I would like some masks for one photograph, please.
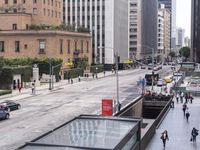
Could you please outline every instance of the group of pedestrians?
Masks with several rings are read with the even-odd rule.
[[[184,99],[185,97],[185,103],[189,103],[188,102],[192,103],[193,101],[193,97],[191,93],[190,92],[188,93],[179,92],[175,93],[175,95],[177,103],[179,103],[179,99],[182,104]]]
[[[190,102],[192,104],[194,98],[193,97],[191,93],[190,93],[176,92],[178,93],[174,93],[174,97],[176,100],[178,104],[180,99],[181,104],[182,103],[183,103],[182,107],[184,118],[186,118],[186,122],[188,123],[190,115],[189,109],[187,105]],[[199,130],[194,127],[193,128],[191,132],[191,134],[190,141],[194,143],[196,142],[196,138],[199,134],[198,132]],[[163,143],[163,144],[164,149],[166,145],[166,141],[170,139],[169,138],[167,130],[165,130],[165,131],[161,133],[161,137],[160,137]]]

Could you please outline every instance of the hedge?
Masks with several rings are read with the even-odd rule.
[[[90,67],[90,72],[93,73],[99,73],[104,71],[104,65],[95,65]],[[95,69],[98,68],[97,70]]]
[[[8,94],[11,94],[12,92],[12,90],[2,90],[4,91],[0,91],[0,96]]]
[[[68,79],[68,77],[71,78],[75,78],[79,76],[79,75],[82,76],[83,76],[84,72],[84,69],[80,68],[76,68],[78,69],[74,69],[66,70],[64,73],[64,79]]]

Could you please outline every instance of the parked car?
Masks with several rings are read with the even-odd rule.
[[[21,108],[21,105],[20,104],[10,100],[6,101],[5,101],[1,103],[0,104],[1,105],[2,105],[9,108],[10,110],[11,111],[16,110]]]
[[[153,68],[153,64],[148,64],[148,70],[152,70]]]
[[[157,83],[157,86],[165,86],[166,84],[165,80],[161,79],[159,79]]]
[[[9,112],[4,110],[5,109],[0,109],[0,117],[1,121],[3,119],[8,119],[10,116]]]

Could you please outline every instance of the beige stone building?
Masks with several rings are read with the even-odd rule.
[[[85,33],[71,32],[59,30],[48,30],[50,29],[42,30],[30,30],[30,25],[38,25],[45,24],[51,26],[59,26],[62,22],[62,0],[0,0],[0,56],[7,57],[47,57],[62,58],[64,62],[72,62],[78,58],[87,57],[89,62],[87,63],[91,64],[92,51],[91,36],[89,33]]]

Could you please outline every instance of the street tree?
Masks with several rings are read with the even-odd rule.
[[[171,58],[172,60],[176,55],[174,51],[173,52],[172,50],[169,54],[169,55]]]
[[[186,62],[187,60],[190,56],[190,48],[186,46],[187,47],[182,47],[179,52],[181,56],[186,58]]]

